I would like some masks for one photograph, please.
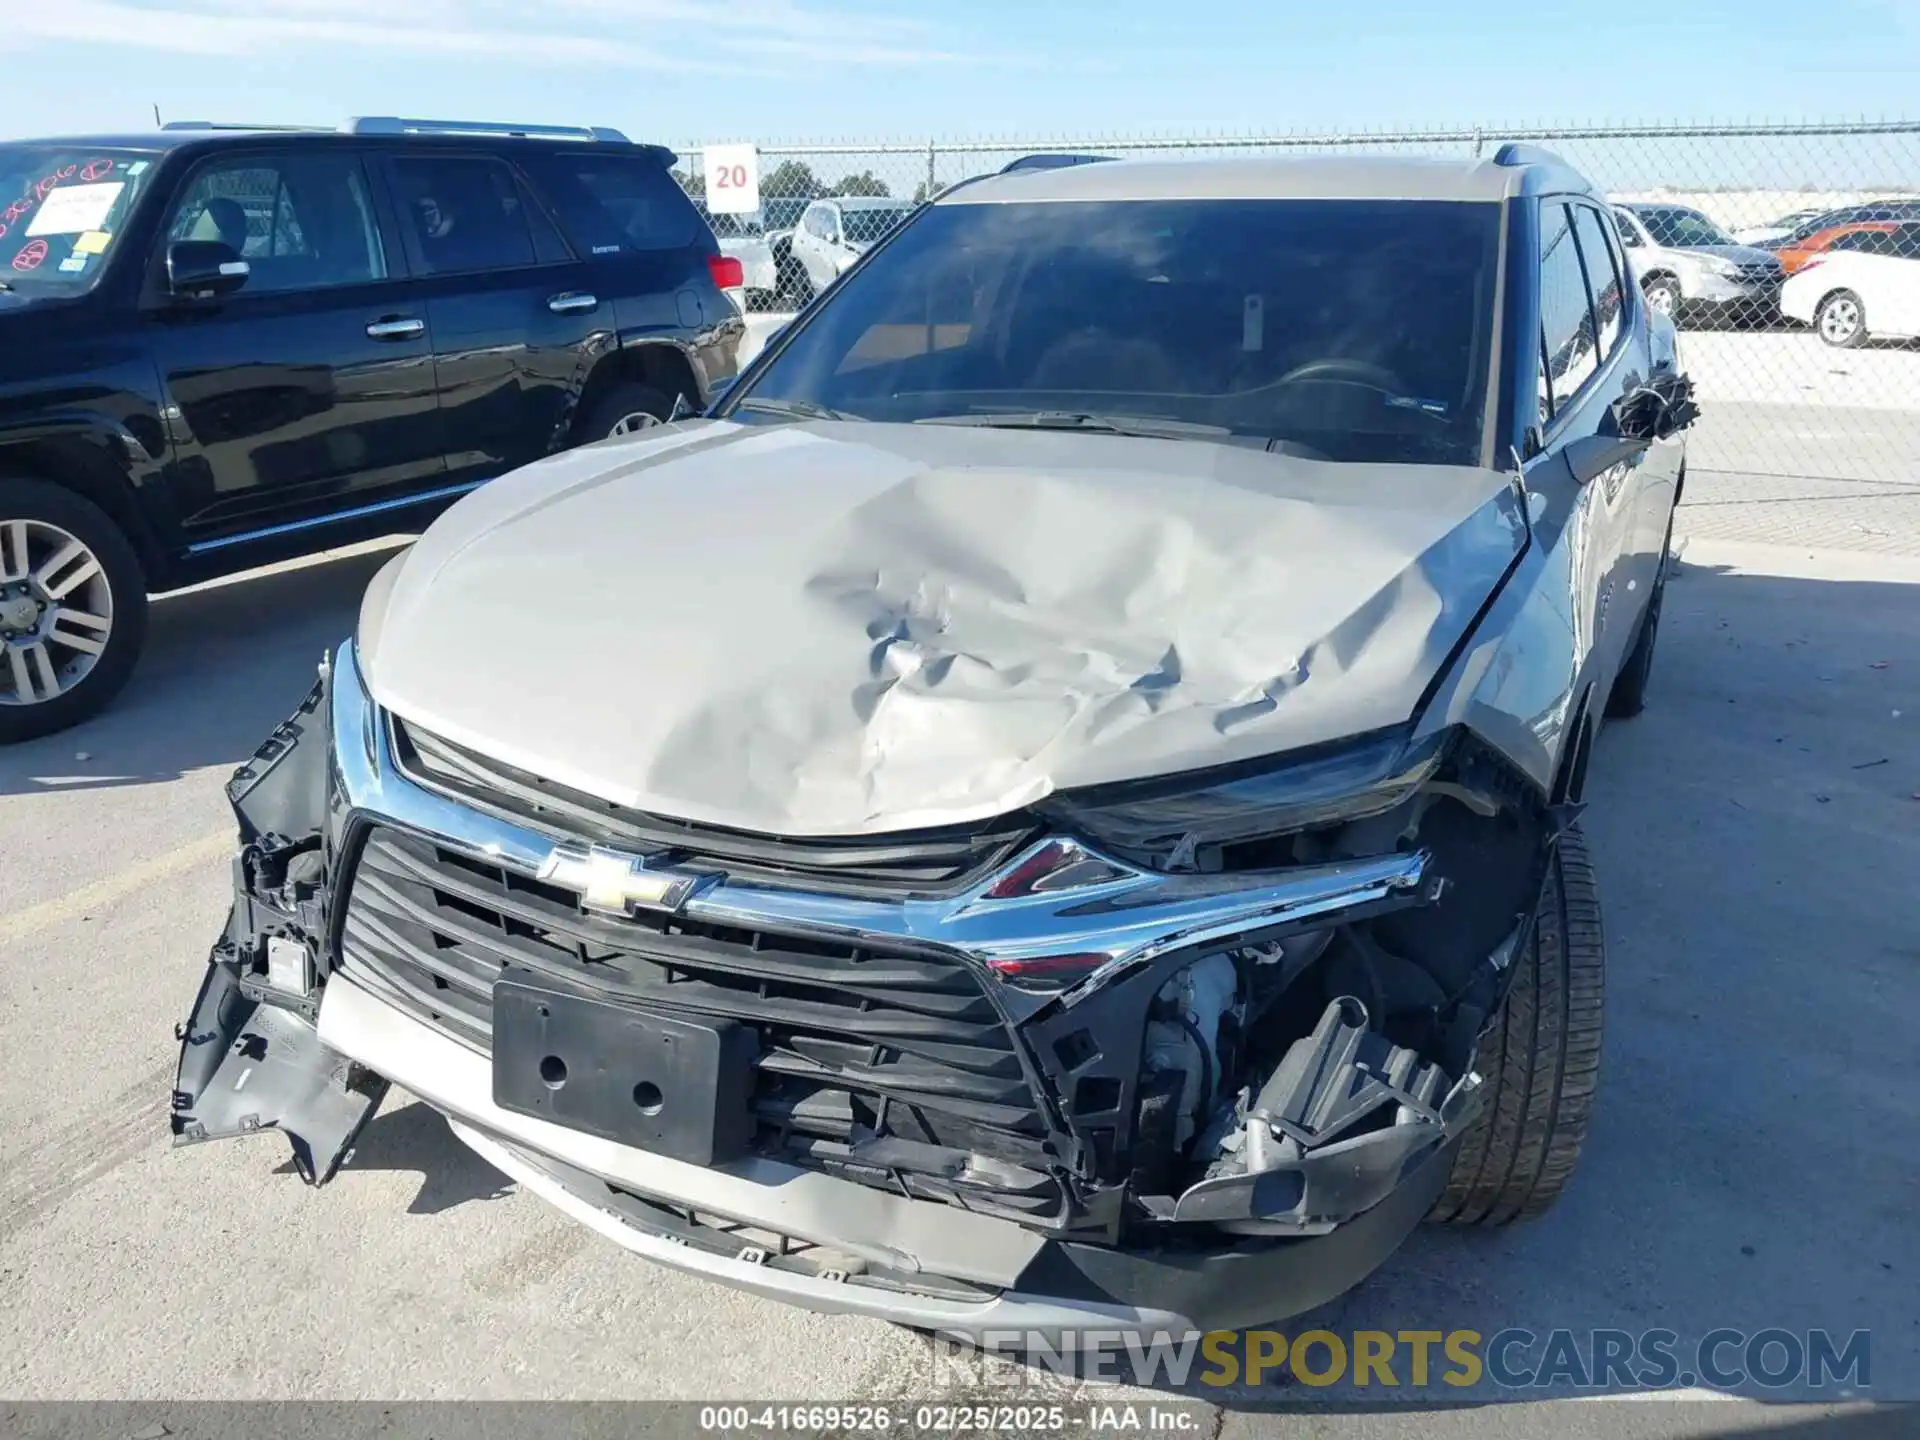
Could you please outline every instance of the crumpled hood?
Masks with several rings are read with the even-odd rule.
[[[755,425],[697,422],[555,456],[497,481],[456,504],[370,589],[361,624],[362,665],[373,697],[409,722],[512,765],[639,810],[764,833],[829,836],[929,827],[1001,814],[1061,789],[1192,769],[1298,748],[1404,720],[1525,539],[1510,476],[1471,468],[1323,464],[1229,445],[1079,434],[854,423]]]

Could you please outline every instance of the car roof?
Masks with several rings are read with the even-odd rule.
[[[1636,213],[1649,213],[1659,211],[1678,211],[1695,215],[1705,214],[1699,208],[1677,201],[1644,200],[1636,201],[1617,202],[1617,208],[1623,208]]]
[[[251,145],[262,141],[300,146],[355,142],[412,148],[437,146],[472,149],[477,144],[517,148],[588,150],[628,154],[647,152],[671,167],[679,158],[669,148],[644,141],[616,141],[543,134],[518,136],[482,132],[456,133],[367,131],[358,133],[338,128],[261,126],[257,128],[223,126],[216,128],[182,128],[143,132],[19,137],[0,142],[0,147],[16,145],[73,149],[118,149],[160,154],[189,148],[213,150],[236,145]]]
[[[831,202],[846,210],[894,209],[911,206],[914,202],[901,197],[845,196],[825,196],[819,198],[823,201]]]
[[[1529,175],[1549,172],[1557,189],[1591,193],[1590,185],[1562,165],[1374,156],[1315,156],[1214,159],[1140,159],[1000,173],[961,184],[935,200],[935,205],[1024,202],[1243,199],[1349,199],[1499,201],[1540,187]]]

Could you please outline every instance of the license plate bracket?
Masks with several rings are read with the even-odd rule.
[[[730,1019],[689,1019],[630,1004],[571,994],[504,978],[494,987],[493,1096],[498,1107],[694,1164],[717,1165],[747,1154],[754,1128],[750,1097],[759,1039],[755,1030]]]

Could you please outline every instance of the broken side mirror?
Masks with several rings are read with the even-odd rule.
[[[1669,406],[1664,396],[1651,387],[1640,387],[1621,396],[1610,408],[1614,431],[1619,437],[1652,440],[1664,434]]]

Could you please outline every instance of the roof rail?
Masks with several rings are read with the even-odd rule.
[[[1004,174],[1035,170],[1049,170],[1114,160],[1116,157],[1100,155],[1052,153],[1038,153],[1021,157],[1007,164],[1000,173]]]
[[[1508,142],[1501,145],[1494,157],[1494,164],[1504,167],[1515,167],[1534,164],[1544,164],[1562,166],[1567,164],[1561,156],[1540,146],[1518,142]]]
[[[576,140],[630,144],[626,135],[612,127],[527,124],[374,116],[352,118],[340,128],[349,133],[366,135],[442,134]]]
[[[263,131],[288,132],[327,131],[332,127],[290,124],[231,122],[219,122],[207,120],[182,120],[163,123],[159,128],[164,131]]]

